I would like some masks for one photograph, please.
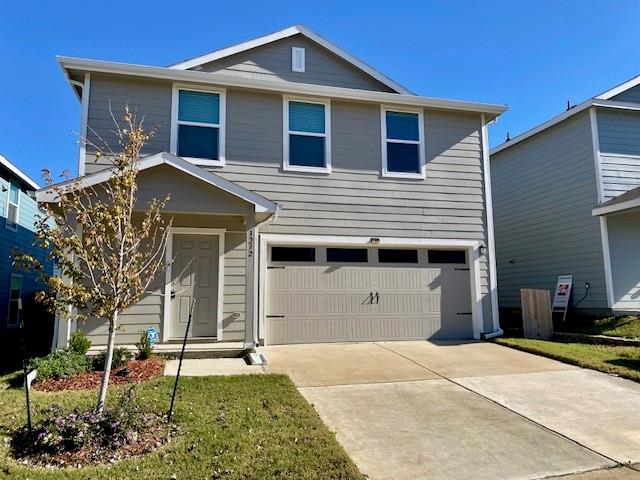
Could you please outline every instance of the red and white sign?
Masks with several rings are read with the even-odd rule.
[[[566,311],[569,305],[569,300],[571,292],[572,284],[572,275],[561,275],[563,276],[558,276],[557,283],[552,306],[553,309],[561,309]]]

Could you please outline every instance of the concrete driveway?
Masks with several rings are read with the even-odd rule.
[[[640,384],[488,343],[379,342],[355,344],[301,345],[265,347],[261,350],[268,358],[267,372],[288,374],[331,429],[362,471],[373,479],[534,479],[589,472],[574,478],[640,478],[640,467],[625,468],[619,465],[640,462]]]

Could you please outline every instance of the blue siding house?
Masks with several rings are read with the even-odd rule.
[[[13,344],[18,330],[18,300],[21,299],[24,311],[39,312],[36,316],[45,317],[32,320],[45,322],[48,316],[39,308],[33,305],[33,296],[36,291],[42,290],[43,286],[36,273],[18,270],[12,266],[12,254],[14,250],[31,252],[37,258],[44,262],[46,258],[45,250],[33,246],[35,223],[38,216],[43,214],[35,202],[34,193],[39,187],[36,183],[2,155],[0,155],[0,213],[0,272],[0,339],[3,347]],[[48,261],[46,268],[51,272],[53,267]]]

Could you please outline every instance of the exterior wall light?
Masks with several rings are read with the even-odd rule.
[[[374,245],[378,245],[380,242],[380,238],[375,237],[371,237],[373,238],[370,238],[370,243]]]

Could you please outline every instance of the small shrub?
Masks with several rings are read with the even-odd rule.
[[[137,354],[138,359],[144,360],[149,358],[153,356],[153,345],[150,340],[149,336],[146,331],[142,331],[138,343],[135,344],[138,350],[138,356]]]
[[[86,355],[92,343],[88,338],[86,334],[81,330],[77,330],[72,333],[69,343],[69,350],[73,352],[77,353],[81,355]]]
[[[51,353],[44,357],[32,359],[29,365],[30,369],[38,369],[38,379],[52,378],[56,379],[68,377],[83,373],[91,369],[91,360],[85,356],[68,350],[60,350]]]
[[[81,459],[88,462],[109,460],[114,452],[126,446],[142,441],[151,445],[164,438],[158,434],[165,428],[160,415],[145,412],[136,400],[133,390],[131,388],[120,397],[113,408],[106,408],[101,415],[92,410],[86,411],[75,410],[71,413],[64,413],[59,406],[53,406],[44,412],[43,419],[29,431],[28,427],[21,428],[14,432],[11,442],[12,452],[15,458],[29,458],[37,463],[41,462],[60,461],[71,459],[75,462]],[[156,437],[156,441],[148,442],[150,435]],[[86,454],[76,456],[80,450]]]
[[[118,348],[114,348],[111,369],[117,369],[125,366],[128,361],[132,358],[132,354],[125,348],[120,347]],[[106,358],[106,350],[98,354],[94,359],[94,370],[104,370]]]

